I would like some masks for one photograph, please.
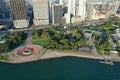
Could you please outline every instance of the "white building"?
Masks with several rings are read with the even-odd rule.
[[[27,28],[29,25],[29,19],[17,19],[13,21],[15,29],[16,28]]]
[[[72,22],[73,23],[77,21],[78,22],[80,22],[86,19],[87,17],[87,1],[90,1],[88,0],[68,0],[68,13],[65,15],[66,19],[66,23],[71,23]]]
[[[75,5],[76,7],[76,0],[68,0],[68,13],[71,13],[71,15],[75,16],[76,10]]]
[[[113,14],[116,14],[120,5],[120,0],[114,0],[113,3]]]
[[[48,1],[49,0],[32,0],[33,4],[34,20],[34,24],[38,26],[39,25],[48,25],[49,23],[49,9],[47,8],[49,8],[48,4],[49,6]]]
[[[91,19],[92,18],[93,8],[94,8],[92,3],[94,3],[89,0],[87,3],[87,19]]]
[[[68,0],[68,4],[67,5],[68,9],[67,10],[67,14],[65,14],[66,20],[66,24],[72,23],[71,22],[71,16],[75,16],[76,11],[74,10],[76,10],[75,7],[76,0]]]
[[[59,4],[62,5],[63,5],[63,0],[59,0]]]
[[[79,8],[78,13],[82,20],[85,20],[87,12],[86,8],[87,0],[79,0]]]

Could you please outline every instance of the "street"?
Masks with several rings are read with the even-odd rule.
[[[75,27],[80,25],[83,26],[87,26],[94,25],[92,26],[100,25],[106,22],[110,22],[112,20],[109,19],[107,20],[103,20],[91,21],[82,23],[72,24],[67,25],[67,27]],[[46,29],[52,27],[48,25],[44,26],[36,27],[33,28],[33,27],[22,29],[14,29],[6,31],[2,30],[4,31],[0,31],[1,32],[16,32],[27,31],[31,30],[30,31],[34,29],[38,30],[39,29]],[[56,27],[55,25],[54,27]]]

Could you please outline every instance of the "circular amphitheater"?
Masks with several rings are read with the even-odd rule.
[[[19,56],[28,56],[33,55],[38,53],[38,48],[34,46],[26,46],[21,48],[20,48],[17,53]]]
[[[9,54],[9,58],[12,63],[19,63],[30,62],[39,60],[43,55],[43,54],[45,51],[45,49],[41,46],[35,45],[31,44],[33,45],[28,45],[22,46],[16,49],[12,52]]]

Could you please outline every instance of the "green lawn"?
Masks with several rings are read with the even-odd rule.
[[[9,55],[0,55],[0,60],[4,60],[9,61],[8,56]]]
[[[47,40],[40,40],[36,39],[35,41],[35,39],[31,42],[34,44],[39,45],[45,47],[48,45],[49,41]]]

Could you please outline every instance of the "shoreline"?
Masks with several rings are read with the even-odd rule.
[[[68,53],[68,52],[56,52],[56,51],[55,52],[50,52],[50,53],[48,53],[48,55],[46,54],[42,56],[40,60],[46,60],[47,59],[61,58],[61,57],[78,57],[78,58],[87,58],[87,59],[98,59],[98,60],[103,60],[104,58],[101,56],[98,57],[99,56],[87,55],[87,54],[80,54],[80,53],[78,54],[74,52],[71,53]],[[50,53],[52,53],[50,54]],[[48,56],[48,55],[50,55]],[[52,54],[52,55],[51,55]]]
[[[82,58],[96,60],[104,60],[104,57],[102,56],[97,56],[85,54],[78,54],[74,52],[70,53],[66,52],[59,52],[53,51],[55,52],[51,51],[44,54],[44,55],[36,59],[27,61],[18,61],[20,62],[10,61],[0,60],[0,62],[12,64],[19,64],[32,62],[44,60],[54,59],[66,57],[71,57]],[[113,58],[113,62],[114,61],[120,62],[120,60],[114,60]]]

